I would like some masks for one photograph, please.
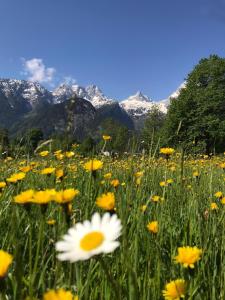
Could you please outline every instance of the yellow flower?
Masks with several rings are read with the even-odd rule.
[[[15,182],[20,181],[25,178],[26,174],[22,172],[18,173],[11,175],[12,176],[6,179],[7,181],[8,182],[13,183],[17,183]]]
[[[58,290],[51,290],[45,293],[43,297],[43,300],[78,300],[78,296],[74,296],[70,291],[65,291],[64,289],[60,289]]]
[[[32,189],[28,189],[30,190],[27,190],[23,192],[22,192],[18,195],[14,197],[14,202],[19,204],[23,204],[30,203],[32,200],[34,194],[34,190]]]
[[[210,209],[213,210],[218,210],[219,209],[217,203],[213,202],[210,204]]]
[[[160,200],[160,196],[156,195],[153,195],[151,198],[152,201],[154,202],[158,202]]]
[[[72,151],[69,151],[65,153],[65,156],[68,158],[70,158],[74,156],[76,154]]]
[[[110,211],[114,209],[115,205],[115,197],[114,193],[110,192],[109,192],[105,194],[103,194],[97,198],[96,203],[97,206],[107,211]]]
[[[49,175],[55,172],[55,168],[51,167],[47,167],[49,168],[45,168],[41,170],[41,174],[44,175]]]
[[[49,155],[49,151],[43,151],[38,154],[42,157],[45,157]]]
[[[71,202],[74,198],[76,196],[79,194],[79,191],[72,188],[70,189],[63,190],[56,192],[56,194],[54,199],[57,203],[62,204]]]
[[[143,213],[146,211],[147,207],[147,205],[143,205],[142,204],[141,209]]]
[[[168,186],[166,185],[168,184],[164,181],[163,181],[158,184],[162,187]]]
[[[119,180],[117,179],[115,179],[111,181],[110,183],[114,188],[115,186],[115,188],[119,186]]]
[[[160,153],[165,155],[168,156],[172,155],[175,151],[173,148],[161,148],[160,151]]]
[[[199,177],[199,172],[198,171],[194,171],[193,174],[194,179],[195,178]]]
[[[179,247],[178,250],[178,254],[175,258],[175,261],[178,263],[182,264],[185,268],[190,267],[190,268],[194,268],[194,264],[200,260],[201,259],[202,251],[202,250],[197,248],[196,246],[194,247],[186,246],[188,247]]]
[[[175,280],[170,282],[166,284],[165,288],[162,292],[163,296],[164,296],[165,300],[180,300],[180,299],[185,297],[186,288],[186,284],[185,280],[181,279],[177,279]]]
[[[172,184],[174,182],[173,179],[169,179],[165,182],[167,182],[167,184]]]
[[[103,135],[102,137],[104,141],[106,141],[111,140],[111,136],[107,135]]]
[[[32,169],[31,166],[22,166],[24,167],[20,167],[19,170],[22,172],[26,173],[30,171]]]
[[[222,198],[223,195],[221,191],[216,192],[214,195],[216,198]]]
[[[112,173],[106,173],[106,175],[105,173],[103,177],[106,179],[110,179],[112,177]]]
[[[11,264],[13,259],[12,255],[11,255],[8,253],[2,250],[0,250],[0,279],[5,277],[8,271],[9,267]]]
[[[51,190],[46,190],[44,191],[38,191],[33,194],[33,196],[32,203],[41,204],[45,204],[49,203],[52,199],[53,198]]]
[[[57,155],[56,156],[56,157],[58,160],[62,160],[64,157],[65,156],[61,153]]]
[[[102,169],[103,165],[103,162],[100,161],[96,159],[92,159],[94,160],[91,160],[85,163],[84,165],[84,169],[88,171],[95,171],[99,169]]]
[[[6,187],[6,183],[3,181],[4,182],[0,182],[0,189],[2,189]]]
[[[155,233],[159,232],[158,231],[158,222],[156,221],[152,221],[151,223],[150,221],[147,225],[147,228],[150,232]]]
[[[64,174],[64,170],[62,169],[57,169],[55,173],[56,178],[59,179],[63,178]]]
[[[145,174],[144,173],[143,171],[139,171],[137,172],[133,175],[137,178],[141,177]]]
[[[57,221],[53,219],[49,219],[48,221],[47,219],[47,224],[50,225],[54,225],[56,222]]]
[[[225,198],[224,196],[221,200],[221,204],[225,204]]]

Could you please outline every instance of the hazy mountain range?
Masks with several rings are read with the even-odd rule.
[[[75,135],[81,138],[89,131],[89,127],[94,130],[105,119],[109,117],[121,123],[131,129],[137,129],[139,121],[143,123],[144,120],[153,106],[157,106],[163,113],[167,113],[167,108],[169,104],[169,98],[161,101],[155,102],[147,96],[142,94],[140,91],[124,100],[119,102],[104,95],[100,88],[95,85],[84,87],[75,84],[71,85],[66,84],[62,84],[52,91],[49,91],[38,83],[24,80],[6,79],[0,79],[0,126],[8,129],[13,135],[32,127],[37,127],[42,129],[47,136],[55,132],[63,132],[68,125],[67,123],[72,121],[73,130]],[[178,97],[181,86],[177,91],[172,94],[173,97]]]

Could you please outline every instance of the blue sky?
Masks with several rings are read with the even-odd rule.
[[[51,89],[59,83],[69,78],[84,86],[93,83],[98,85],[106,95],[116,99],[123,99],[139,90],[141,90],[155,100],[167,98],[183,81],[185,77],[202,57],[206,57],[211,54],[225,55],[225,0],[89,0],[0,0],[0,77],[26,78],[37,79],[44,85]]]

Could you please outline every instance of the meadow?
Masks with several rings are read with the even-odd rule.
[[[0,299],[29,300],[39,299],[52,300],[70,299],[107,300],[117,299],[142,300],[174,299],[225,300],[225,156],[209,156],[188,157],[178,152],[161,151],[154,156],[137,154],[128,154],[118,158],[97,156],[91,158],[78,155],[75,147],[68,152],[56,151],[42,151],[31,158],[22,157],[1,159],[0,171]],[[97,211],[102,218],[102,228],[98,227],[100,217],[96,214],[93,223],[83,222],[91,219]],[[63,243],[63,236],[78,222],[82,223],[69,233]],[[69,254],[61,255],[67,246],[65,241],[70,242]],[[96,225],[90,236],[90,227]],[[109,237],[107,241],[99,230]]]

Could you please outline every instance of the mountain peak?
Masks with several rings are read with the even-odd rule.
[[[129,97],[128,97],[127,101],[131,101],[144,102],[152,102],[152,101],[148,96],[144,95],[141,91],[137,91],[134,95],[132,95]]]

